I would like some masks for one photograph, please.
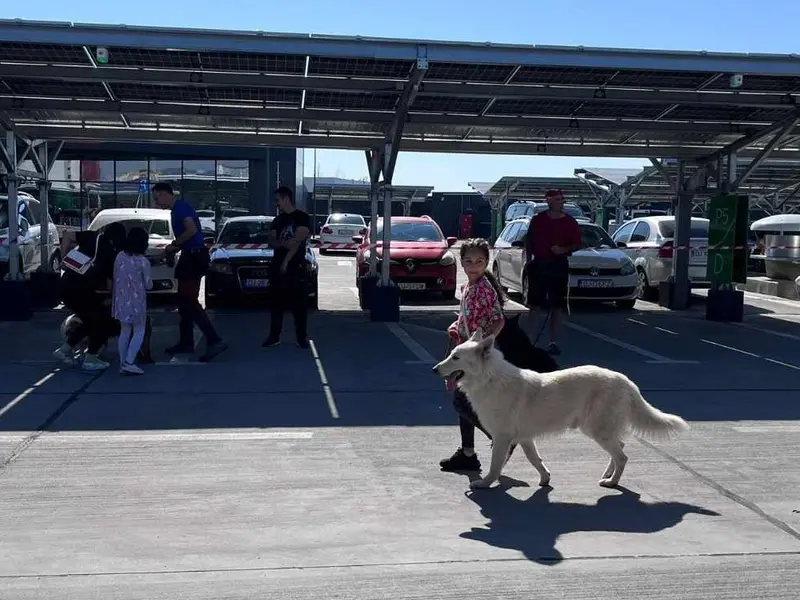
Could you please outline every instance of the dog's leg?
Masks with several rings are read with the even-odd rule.
[[[490,470],[484,478],[471,482],[470,487],[473,489],[490,487],[500,476],[511,445],[511,439],[507,437],[496,436],[493,440]]]
[[[601,487],[613,488],[617,486],[625,468],[628,458],[623,450],[623,443],[617,440],[603,439],[599,439],[595,438],[595,440],[602,448],[608,452],[611,457],[612,474],[608,475],[604,474],[603,478],[598,482]]]
[[[533,440],[519,442],[527,458],[540,475],[539,485],[544,487],[549,485],[551,474],[547,467],[545,466],[541,457]]]
[[[610,478],[613,473],[614,469],[614,460],[615,459],[611,458],[606,469],[602,475],[602,479],[606,479]],[[620,442],[620,445],[623,450],[625,446],[624,442]]]

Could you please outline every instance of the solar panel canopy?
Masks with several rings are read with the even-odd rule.
[[[402,151],[486,153],[567,156],[673,157],[704,158],[734,146],[742,156],[754,155],[771,140],[763,134],[780,124],[784,134],[774,148],[773,158],[795,159],[800,149],[796,101],[800,88],[800,59],[793,55],[726,54],[485,44],[433,41],[9,21],[0,21],[0,119],[23,135],[36,139],[105,140],[360,149],[381,148],[395,133]],[[743,86],[731,89],[732,74],[744,74]]]

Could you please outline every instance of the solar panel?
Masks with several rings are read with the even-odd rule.
[[[503,45],[280,34],[0,21],[0,110],[21,133],[40,138],[73,134],[81,124],[120,124],[124,114],[130,127],[105,133],[101,127],[80,131],[80,139],[102,139],[103,134],[119,139],[177,141],[181,127],[195,143],[245,144],[249,138],[240,132],[277,132],[283,145],[371,149],[389,134],[396,113],[409,116],[400,146],[420,151],[636,156],[703,157],[792,116],[800,91],[800,61],[798,57]],[[794,129],[773,157],[800,160],[800,129]],[[99,66],[91,59],[99,43],[110,49],[108,64]],[[740,156],[753,155],[770,139],[756,136],[757,145],[739,150]],[[747,73],[738,92],[729,88],[730,73]],[[136,128],[154,128],[155,124],[171,131],[140,133]],[[54,78],[55,65],[64,78]],[[54,128],[67,123],[77,128]]]

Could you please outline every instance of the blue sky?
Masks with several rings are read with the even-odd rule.
[[[292,32],[538,44],[775,53],[797,53],[796,30],[800,17],[800,3],[789,0],[762,0],[755,2],[740,0],[673,0],[663,3],[627,0],[507,0],[496,3],[474,0],[407,1],[371,3],[349,0],[292,0],[280,2],[268,0],[139,0],[133,4],[84,0],[77,2],[36,1],[27,3],[7,2],[0,10],[0,17],[41,20]],[[442,191],[468,190],[467,181],[494,181],[505,175],[569,176],[575,167],[602,166],[636,166],[645,162],[636,160],[582,158],[554,158],[400,153],[394,178],[395,184],[432,185]],[[319,173],[324,176],[365,177],[367,173],[363,152],[318,150]],[[306,151],[306,174],[313,175],[312,151]]]

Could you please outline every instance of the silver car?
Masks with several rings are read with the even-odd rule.
[[[46,227],[42,227],[42,206],[34,197],[24,193],[19,193],[17,202],[19,233],[18,237],[20,262],[19,264],[20,272],[27,277],[31,273],[40,269],[41,265],[41,252],[40,247],[42,235],[47,235],[46,245],[48,258],[51,271],[56,273],[60,272],[61,260],[58,229],[49,216],[44,219],[47,223]],[[8,196],[0,196],[0,280],[9,272]]]
[[[569,299],[604,302],[615,302],[619,308],[629,309],[634,307],[637,294],[637,280],[633,263],[624,252],[616,248],[609,234],[600,226],[589,222],[579,221],[583,247],[569,256]],[[508,223],[496,241],[492,270],[495,276],[503,287],[527,296],[527,284],[525,250],[525,237],[529,228],[530,218],[524,217]]]
[[[650,216],[631,220],[625,223],[614,232],[613,237],[615,244],[629,256],[635,265],[638,279],[638,298],[645,300],[657,300],[659,283],[667,280],[672,273],[675,227],[675,216]],[[691,218],[689,275],[691,287],[709,287],[706,273],[709,220],[702,218]]]

